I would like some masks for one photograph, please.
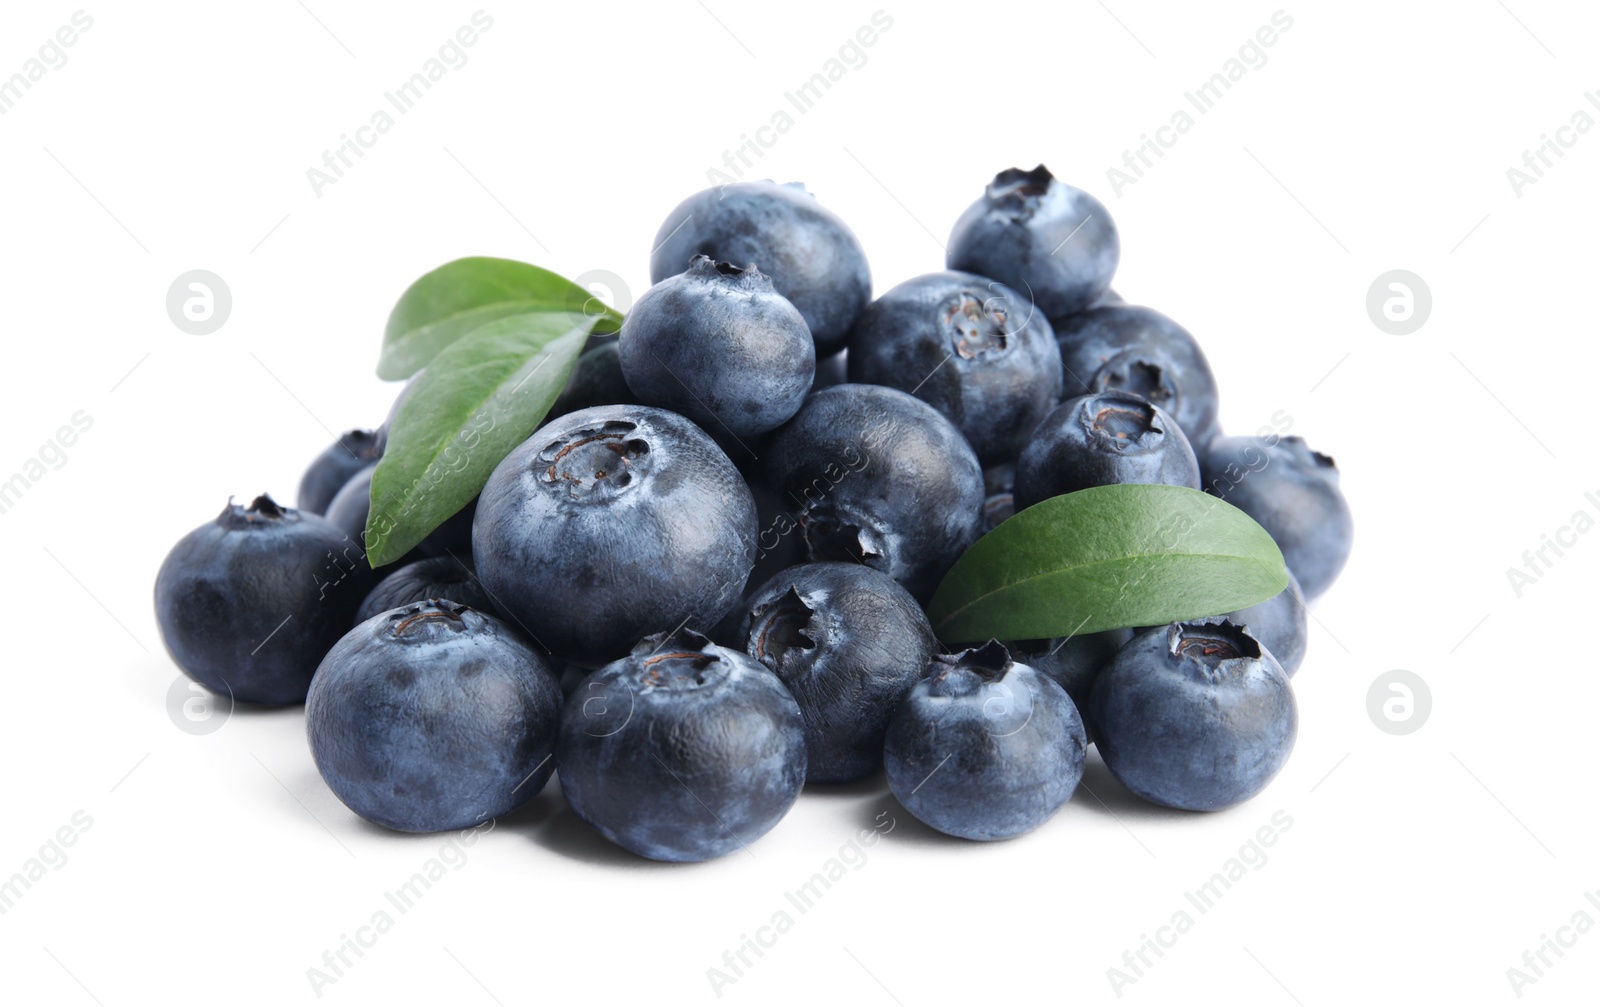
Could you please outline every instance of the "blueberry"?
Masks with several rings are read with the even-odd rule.
[[[806,322],[794,305],[773,289],[772,281],[753,266],[745,268],[696,255],[686,271],[658,282],[639,299],[622,324],[619,343],[620,363],[628,386],[641,402],[679,412],[706,428],[744,437],[764,433],[793,416],[810,389],[815,373],[815,348]]]
[[[1234,624],[1245,627],[1278,662],[1291,679],[1304,661],[1308,640],[1307,614],[1303,594],[1296,579],[1291,574],[1287,587],[1277,595],[1255,605],[1222,616]]]
[[[360,551],[364,551],[371,504],[371,486],[376,465],[369,465],[350,479],[329,504],[325,515],[327,520],[341,530]],[[431,557],[453,557],[465,559],[471,552],[471,530],[477,503],[475,498],[444,522],[397,562],[405,564]]]
[[[444,599],[488,613],[496,611],[491,599],[469,566],[457,558],[445,556],[420,560],[400,567],[387,575],[367,595],[355,617],[357,623],[363,622],[382,612],[432,599]]]
[[[553,669],[495,618],[450,601],[433,600],[383,612],[352,629],[326,656],[313,680],[306,706],[306,728],[314,763],[333,793],[355,813],[381,826],[407,832],[434,832],[475,826],[520,807],[540,792],[552,773],[550,759],[561,719],[561,694]]]
[[[1276,661],[1248,631],[1218,617],[1143,630],[1130,641],[1094,682],[1090,705],[1100,751],[1113,775],[1133,793],[1153,803],[1180,809],[1207,811],[1230,807],[1259,793],[1285,764],[1297,734],[1297,709],[1288,677]]]
[[[897,285],[867,307],[850,335],[849,380],[898,388],[932,405],[960,430],[985,465],[1013,461],[1034,428],[1058,401],[1063,385],[1059,351],[1049,322],[1027,299],[1000,283],[970,273],[944,272],[920,276]]]
[[[1117,230],[1105,206],[1089,194],[1056,180],[1042,164],[1030,171],[1014,168],[1000,172],[953,226],[947,249],[947,267],[990,277],[1027,294],[1051,319],[1089,308],[1107,291],[1121,254]]]
[[[748,603],[742,646],[746,652],[776,674],[795,696],[804,717],[808,759],[807,782],[840,783],[862,779],[881,768],[884,736],[892,708],[922,675],[938,646],[925,615],[912,597],[887,575],[853,563],[807,563],[781,573],[758,589]]]
[[[678,205],[663,223],[655,239],[651,262],[651,283],[658,283],[683,271],[696,254],[727,262],[754,263],[770,278],[777,292],[792,302],[804,318],[814,340],[818,359],[840,350],[855,319],[871,296],[871,277],[864,250],[845,222],[815,200],[799,183],[779,185],[767,180],[719,186],[698,192]]]
[[[199,527],[178,542],[164,560],[155,583],[155,607],[162,638],[173,659],[187,675],[210,690],[243,702],[282,705],[302,702],[318,664],[346,630],[375,577],[358,550],[324,518],[279,506],[264,494],[245,507],[230,503],[215,520]]]
[[[1119,629],[1062,638],[1022,641],[1006,644],[1014,658],[1053,680],[1064,689],[1082,716],[1088,738],[1093,741],[1096,735],[1090,714],[1089,701],[1094,681],[1133,635],[1133,630]]]
[[[1265,438],[1239,437],[1220,438],[1200,454],[1205,490],[1243,510],[1271,534],[1308,602],[1318,597],[1330,587],[1344,567],[1352,547],[1353,518],[1339,486],[1339,472],[1333,458],[1310,449],[1301,437]]]
[[[901,391],[874,385],[846,384],[812,393],[796,417],[768,436],[765,453],[766,482],[792,511],[811,560],[856,561],[892,576],[920,601],[927,601],[945,573],[980,534],[984,494],[982,472],[971,448],[949,421],[925,403]]]
[[[1165,484],[1200,489],[1200,467],[1182,429],[1165,412],[1137,395],[1120,392],[1106,392],[1063,401],[1039,426],[1018,460],[1014,488],[1015,506],[1019,511],[1049,498],[1094,486],[1121,484]]]
[[[806,748],[802,716],[796,701],[775,675],[742,652],[714,645],[701,635],[688,630],[646,638],[627,656],[591,674],[576,687],[563,716],[555,757],[563,794],[575,813],[615,843],[645,858],[680,862],[703,861],[748,847],[780,820],[796,800],[806,777]]]
[[[316,457],[303,475],[297,494],[297,507],[301,512],[320,515],[324,514],[335,495],[351,478],[377,461],[382,455],[377,431],[356,429],[348,431]]]
[[[912,688],[891,716],[884,748],[885,769],[892,792],[911,814],[937,830],[966,839],[997,840],[1024,834],[1045,823],[1071,796],[1082,776],[1087,741],[1081,717],[1061,687],[1029,666],[1014,662],[1004,646],[992,641],[983,647],[933,658],[926,677]]]
[[[594,666],[623,655],[644,635],[684,625],[709,630],[737,603],[756,556],[757,514],[751,493],[735,467],[702,430],[678,414],[646,406],[607,406],[579,410],[548,423],[499,463],[481,494],[472,536],[476,570],[504,613],[560,658]]]
[[[1218,388],[1208,362],[1193,336],[1166,316],[1146,307],[1110,303],[1062,318],[1051,316],[1065,369],[1065,398],[1110,390],[1121,390],[1141,395],[1173,416],[1198,454],[1217,433]]]
[[[614,339],[595,342],[592,338],[590,344],[578,358],[563,390],[549,411],[547,421],[580,409],[603,405],[638,404],[639,400],[628,387],[621,368],[618,342]]]

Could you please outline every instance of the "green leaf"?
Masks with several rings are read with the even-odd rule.
[[[968,549],[941,583],[929,606],[929,616],[938,637],[947,643],[1063,637],[1112,629],[1155,625],[1230,612],[1275,596],[1287,586],[1288,574],[1280,551],[1270,535],[1246,514],[1226,502],[1190,488],[1159,485],[1113,485],[1087,489],[1046,500],[1006,520]]]
[[[449,346],[481,326],[508,316],[547,312],[561,316],[571,325],[592,324],[594,333],[615,332],[622,316],[593,297],[590,291],[550,271],[519,261],[487,257],[468,257],[449,262],[417,279],[402,295],[389,317],[377,373],[384,380],[405,380],[424,367]]]
[[[376,568],[400,558],[479,493],[497,464],[536,429],[563,388],[595,320],[573,319],[563,312],[532,312],[501,318],[474,329],[444,349],[407,389],[392,421],[385,453],[374,474],[366,541],[368,562]]]

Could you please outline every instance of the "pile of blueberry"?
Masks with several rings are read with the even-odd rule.
[[[193,680],[240,703],[304,704],[311,754],[328,787],[359,816],[393,829],[420,832],[468,827],[526,804],[556,772],[567,804],[606,838],[646,858],[696,862],[748,846],[782,819],[806,784],[840,784],[883,773],[906,810],[935,829],[968,839],[1007,839],[1040,826],[1073,795],[1091,742],[1130,792],[1168,808],[1219,810],[1257,794],[1286,762],[1298,720],[1289,679],[1305,656],[1306,602],[1329,588],[1350,552],[1351,521],[1332,461],[1272,426],[1249,438],[1220,435],[1215,381],[1196,339],[1171,320],[1110,291],[1121,244],[1104,205],[1040,168],[1002,171],[953,227],[945,270],[910,279],[874,299],[864,249],[846,225],[799,186],[744,182],[691,195],[660,227],[649,288],[613,335],[592,336],[543,425],[499,463],[478,497],[392,567],[373,572],[361,547],[386,430],[349,432],[311,463],[293,510],[264,495],[191,532],[169,554],[154,586],[159,624],[171,656]],[[939,644],[923,607],[967,547],[1014,512],[1059,495],[1118,482],[1202,487],[1236,505],[1272,533],[1293,576],[1281,596],[1226,616],[1047,640],[994,642],[955,653]]]

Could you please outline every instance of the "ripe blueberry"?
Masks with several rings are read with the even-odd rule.
[[[947,267],[993,278],[1029,296],[1050,319],[1063,317],[1093,305],[1107,290],[1120,258],[1120,239],[1106,207],[1089,194],[1055,179],[1042,164],[1030,171],[1014,168],[1000,172],[954,225],[947,248]]]
[[[776,674],[795,696],[804,717],[808,759],[807,782],[836,783],[855,781],[876,772],[882,765],[883,740],[891,710],[910,687],[923,675],[938,645],[924,614],[913,598],[889,576],[855,563],[806,563],[780,573],[757,590],[748,603],[741,643],[746,652]]]
[[[1011,462],[1027,442],[1030,434],[1059,399],[1063,386],[1060,354],[1049,321],[1027,299],[998,282],[968,273],[944,272],[919,276],[896,286],[866,307],[850,336],[849,380],[898,388],[932,405],[962,432],[984,465]]]
[[[339,799],[361,817],[389,828],[409,832],[431,832],[470,827],[512,811],[537,795],[551,775],[550,757],[561,719],[561,693],[552,668],[497,619],[451,601],[432,600],[390,610],[361,623],[336,644],[318,669],[307,698],[306,723],[311,752],[320,774]]]
[[[297,494],[297,508],[303,513],[323,515],[338,492],[351,478],[376,462],[382,454],[377,431],[356,429],[348,431],[316,457],[303,475]]]
[[[1193,336],[1166,316],[1143,306],[1109,303],[1063,318],[1052,318],[1065,370],[1065,398],[1111,390],[1128,391],[1142,396],[1171,415],[1181,427],[1197,454],[1217,435],[1218,391],[1210,366]]]
[[[1200,456],[1205,490],[1243,510],[1269,532],[1278,545],[1306,600],[1314,600],[1330,587],[1344,567],[1352,546],[1353,518],[1339,486],[1339,472],[1333,458],[1310,449],[1301,437],[1286,437],[1270,440],[1247,437],[1218,438]]]
[[[641,402],[679,412],[708,429],[742,437],[764,433],[793,416],[810,389],[815,373],[815,348],[804,318],[754,266],[745,268],[697,255],[685,271],[655,284],[639,299],[622,324],[619,342],[620,363],[629,388]]]
[[[1130,641],[1095,681],[1090,702],[1100,752],[1113,775],[1134,794],[1154,803],[1181,809],[1205,811],[1227,808],[1258,794],[1285,764],[1297,733],[1297,709],[1289,679],[1272,655],[1246,630],[1218,617],[1143,630]]]
[[[699,634],[686,630],[646,638],[627,656],[594,672],[576,686],[563,716],[555,757],[563,794],[575,813],[612,841],[641,856],[664,861],[700,862],[747,847],[777,824],[797,798],[806,777],[806,746],[801,712],[794,698],[773,674],[742,652],[717,646]]]
[[[1183,431],[1166,413],[1139,396],[1121,392],[1106,392],[1069,399],[1058,406],[1039,426],[1017,462],[1014,491],[1015,508],[1021,510],[1049,498],[1093,486],[1121,484],[1165,484],[1200,489],[1200,467]]]
[[[813,393],[794,418],[768,436],[765,453],[766,480],[802,530],[810,560],[856,561],[890,575],[922,602],[931,596],[940,579],[980,534],[984,493],[982,471],[970,446],[951,423],[929,405],[899,390],[873,385],[844,384]]]
[[[318,516],[279,506],[264,494],[245,507],[230,503],[215,520],[195,529],[175,545],[162,564],[155,583],[156,614],[164,644],[180,669],[204,687],[242,702],[282,705],[302,702],[317,665],[347,629],[375,577],[358,549],[335,527]]]
[[[627,652],[642,636],[685,624],[707,630],[735,606],[754,564],[757,523],[755,503],[739,472],[703,431],[678,414],[646,406],[607,406],[579,410],[548,423],[498,464],[481,495],[473,530],[473,553],[478,574],[503,612],[561,659],[596,666]]]
[[[487,613],[496,612],[492,600],[469,566],[457,558],[444,556],[420,560],[400,567],[387,575],[367,595],[355,617],[357,624],[383,612],[432,599],[443,599]]]
[[[781,185],[766,180],[712,187],[687,198],[672,211],[659,229],[651,259],[651,283],[658,283],[683,271],[694,255],[706,255],[723,262],[754,263],[770,278],[776,291],[793,303],[805,320],[813,338],[818,359],[840,350],[858,314],[871,297],[871,277],[864,250],[847,225],[796,183]]]
[[[891,717],[883,751],[887,778],[894,795],[916,818],[946,834],[974,840],[998,840],[1024,834],[1045,823],[1071,796],[1082,776],[1087,739],[1078,711],[1061,687],[1029,666],[1013,662],[1005,647],[992,641],[984,647],[934,658],[925,677],[901,701]]]

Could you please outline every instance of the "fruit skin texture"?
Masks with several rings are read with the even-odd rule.
[[[1014,168],[1000,172],[954,225],[947,247],[947,267],[993,278],[1028,295],[1052,320],[1079,311],[1095,303],[1107,292],[1120,258],[1120,238],[1107,208],[1088,193],[1056,180],[1042,164],[1030,171]]]
[[[694,255],[706,255],[718,261],[755,265],[772,280],[775,290],[793,303],[808,324],[819,359],[841,349],[854,321],[871,297],[871,275],[863,247],[845,223],[811,196],[800,183],[778,184],[767,180],[712,187],[688,197],[669,214],[657,234],[651,259],[651,283],[658,283],[685,270]]]
[[[492,617],[451,601],[413,604],[378,614],[350,631],[326,656],[313,680],[306,706],[307,737],[318,771],[340,800],[360,816],[385,827],[406,832],[431,832],[470,827],[512,811],[537,795],[553,773],[549,759],[559,727],[562,701],[557,678],[546,660]]]
[[[1308,641],[1308,623],[1304,597],[1298,583],[1291,573],[1288,585],[1280,594],[1250,607],[1226,614],[1223,618],[1247,629],[1275,658],[1288,676],[1292,678],[1305,659]]]
[[[165,647],[185,674],[212,691],[241,702],[280,705],[301,703],[320,660],[351,625],[352,617],[376,578],[359,552],[339,530],[320,517],[281,507],[264,494],[247,507],[230,503],[216,519],[190,532],[173,547],[160,568],[154,588],[156,615]]]
[[[1287,674],[1251,634],[1221,618],[1210,618],[1144,630],[1123,648],[1095,682],[1090,700],[1098,747],[1110,770],[1124,786],[1141,798],[1167,807],[1199,811],[1220,810],[1259,794],[1285,764],[1297,734],[1297,707]]]
[[[297,507],[302,513],[323,515],[336,494],[352,477],[377,461],[383,454],[377,430],[352,429],[342,434],[336,442],[319,454],[304,473],[297,492]]]
[[[1174,321],[1148,307],[1108,303],[1062,318],[1051,316],[1064,366],[1064,396],[1070,398],[1113,389],[1137,393],[1167,412],[1178,422],[1197,454],[1218,434],[1218,389],[1208,362],[1196,339]]]
[[[545,425],[497,465],[480,497],[472,535],[476,572],[508,618],[561,659],[595,667],[626,653],[641,637],[680,625],[708,629],[736,605],[755,560],[757,525],[755,502],[737,470],[710,438],[684,416],[647,406],[606,406],[576,411]]]
[[[1200,456],[1204,489],[1244,511],[1272,535],[1307,601],[1316,599],[1334,583],[1349,557],[1353,538],[1353,516],[1339,486],[1339,471],[1333,458],[1312,450],[1300,437],[1284,437],[1273,440],[1247,437],[1230,437],[1217,440]]]
[[[555,758],[563,793],[575,813],[612,841],[640,856],[663,861],[698,862],[743,849],[775,826],[796,800],[806,777],[806,748],[801,710],[777,677],[742,652],[717,646],[699,634],[687,630],[645,638],[630,655],[588,675],[573,692],[563,717]]]
[[[1082,776],[1087,741],[1080,715],[1061,687],[1029,666],[1013,662],[1003,646],[993,641],[981,648],[933,658],[926,677],[912,688],[892,714],[884,748],[885,769],[893,795],[920,821],[947,834],[974,840],[1007,839],[1033,830],[1050,818],[1071,796]]]
[[[1200,489],[1200,467],[1185,435],[1174,419],[1139,396],[1116,391],[1067,399],[1042,422],[1018,459],[1014,489],[1014,507],[1020,511],[1045,499],[1094,486],[1121,484],[1165,484]]]
[[[640,401],[685,415],[707,429],[744,437],[765,433],[793,416],[809,391],[815,375],[816,356],[812,338],[800,311],[774,290],[770,279],[758,271],[696,255],[686,271],[655,284],[639,299],[622,324],[619,342],[620,365],[629,388]]]
[[[355,623],[361,623],[385,611],[434,599],[445,599],[492,615],[496,610],[490,597],[470,568],[457,559],[447,556],[426,559],[404,565],[385,576],[367,595],[355,617]]]
[[[921,275],[896,286],[866,307],[851,333],[848,357],[850,381],[896,387],[932,405],[961,431],[985,466],[1014,461],[1037,425],[1054,406],[1063,389],[1060,354],[1050,323],[1027,298],[998,282],[971,273],[943,272]]]
[[[919,602],[926,602],[945,573],[980,534],[985,483],[976,457],[957,429],[929,405],[901,391],[874,385],[846,384],[812,393],[796,417],[769,435],[765,449],[766,480],[802,530],[810,560],[857,561],[897,579]]]
[[[938,646],[925,615],[912,597],[887,575],[853,563],[807,563],[782,572],[757,590],[748,602],[742,644],[747,654],[775,673],[796,698],[805,721],[808,783],[844,783],[861,779],[881,769],[884,737],[891,711],[910,687],[921,678]]]
[[[1134,635],[1131,629],[1119,629],[1070,637],[1013,642],[1006,645],[1015,660],[1028,665],[1054,681],[1064,689],[1082,717],[1089,740],[1093,742],[1096,735],[1090,712],[1089,701],[1095,680],[1115,657],[1118,652]]]

